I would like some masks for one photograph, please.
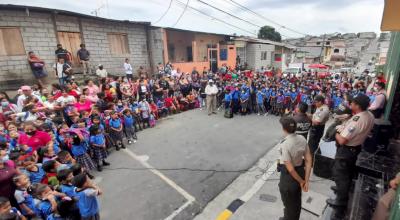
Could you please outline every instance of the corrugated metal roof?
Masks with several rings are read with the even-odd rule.
[[[0,10],[27,10],[41,12],[54,13],[64,15],[68,15],[80,17],[89,18],[100,20],[129,23],[134,24],[146,25],[150,25],[151,23],[152,22],[138,21],[120,20],[104,18],[91,15],[84,14],[65,10],[57,9],[46,8],[33,6],[18,5],[8,4],[0,4]]]

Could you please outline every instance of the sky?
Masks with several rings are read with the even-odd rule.
[[[305,36],[302,34],[315,35],[338,32],[343,33],[353,32],[355,33],[369,31],[380,32],[380,26],[384,4],[384,0],[70,0],[66,1],[52,0],[1,0],[0,4],[9,4],[26,5],[60,9],[86,14],[93,14],[97,8],[98,16],[114,19],[151,22],[153,26],[172,27],[190,30],[216,33],[255,36],[260,26],[268,25],[272,26],[283,35],[283,38],[292,38]],[[236,19],[203,3],[206,3],[230,13],[243,20]],[[234,4],[234,1],[250,9],[258,14],[258,16]],[[207,16],[202,13],[212,16],[213,18]],[[185,11],[186,2],[188,6]]]

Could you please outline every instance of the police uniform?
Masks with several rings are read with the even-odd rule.
[[[312,125],[312,126],[309,133],[309,137],[308,144],[310,148],[312,155],[314,155],[316,150],[318,149],[319,142],[323,135],[325,127],[325,123],[328,121],[329,117],[329,110],[328,106],[324,105],[323,105],[319,107],[318,107],[312,117],[312,121],[316,121],[320,123],[321,124],[316,125]]]
[[[336,200],[327,201],[329,205],[340,207],[347,207],[347,203],[349,198],[349,191],[356,169],[356,162],[358,154],[361,150],[361,146],[367,137],[374,125],[374,118],[373,114],[368,111],[364,111],[355,115],[338,129],[338,133],[344,138],[349,141],[344,145],[339,145],[337,142],[337,150],[335,158],[333,169],[333,177],[336,184]]]
[[[303,179],[305,178],[305,172],[303,159],[309,150],[307,146],[307,141],[303,136],[295,134],[290,134],[283,140],[279,143],[280,159],[280,164],[278,164],[278,168],[281,173],[280,177],[279,188],[281,196],[282,201],[284,205],[284,220],[298,220],[300,215],[301,209],[301,192],[302,190],[300,185],[290,174],[286,168],[284,164],[285,161],[290,161],[293,165],[295,169],[299,176]]]
[[[300,113],[298,113],[294,115],[293,118],[296,122],[297,126],[295,134],[301,135],[306,139],[307,139],[310,128],[312,124],[311,120],[309,118],[306,114]]]

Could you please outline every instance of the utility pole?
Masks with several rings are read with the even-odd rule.
[[[325,41],[326,35],[327,34],[324,34],[322,43],[321,48],[319,59],[319,63],[321,64],[323,60],[322,57],[323,52],[324,48]]]

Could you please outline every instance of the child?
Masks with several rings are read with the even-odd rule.
[[[106,143],[104,134],[100,130],[99,126],[95,124],[91,126],[90,131],[90,146],[92,147],[93,151],[93,158],[97,165],[97,169],[100,173],[102,170],[102,165],[104,166],[109,166],[110,164],[104,160],[107,158]],[[100,162],[103,162],[101,166]]]
[[[60,184],[58,188],[60,192],[65,194],[69,197],[74,198],[75,196],[75,188],[72,184],[72,181],[74,177],[71,169],[65,169],[57,172],[57,178],[60,182]]]
[[[225,109],[227,110],[231,108],[232,104],[232,93],[231,95],[230,90],[228,87],[225,91],[224,101],[225,103]]]
[[[57,207],[57,200],[60,199],[67,200],[71,200],[71,198],[67,197],[65,194],[54,191],[47,185],[43,184],[37,184],[32,187],[33,194],[34,194],[36,198],[40,200],[40,202],[37,206],[39,212],[41,217],[45,219],[55,211]]]
[[[111,140],[112,140],[115,145],[117,151],[119,151],[120,147],[124,149],[126,148],[123,143],[122,141],[123,137],[123,130],[122,132],[123,126],[121,120],[117,112],[113,111],[112,113],[111,111],[111,117],[109,121],[110,133]]]
[[[63,165],[65,165],[68,169],[72,167],[72,165],[76,164],[76,160],[72,157],[68,151],[60,151],[57,155],[57,161]],[[61,169],[56,170],[58,171]]]
[[[98,201],[96,197],[97,196],[102,194],[101,190],[95,185],[91,182],[89,178],[84,174],[80,174],[76,176],[75,176],[73,180],[74,185],[78,188],[75,189],[76,196],[78,197],[78,205],[82,220],[95,220],[100,219],[99,212],[99,206]]]
[[[30,183],[28,176],[24,174],[17,174],[13,179],[13,181],[17,188],[15,191],[14,196],[16,200],[19,205],[22,214],[30,218],[35,217],[38,213],[38,211],[35,205],[34,199],[27,191],[31,184]]]
[[[94,169],[95,166],[92,160],[87,153],[87,146],[83,139],[82,141],[78,134],[74,134],[72,140],[72,153],[77,162],[84,168],[86,172],[90,172],[88,171]]]
[[[285,97],[283,93],[283,91],[279,91],[279,94],[276,99],[276,115],[283,115],[284,111],[284,101]]]
[[[143,128],[146,128],[145,124],[147,124],[147,127],[150,127],[150,122],[149,124],[150,116],[150,108],[149,104],[146,100],[145,98],[144,100],[143,100],[139,103],[140,105],[141,116],[143,124]]]
[[[17,208],[11,206],[9,199],[5,197],[0,197],[0,216],[5,219],[15,219],[26,220],[26,218],[19,212]]]
[[[59,182],[56,176],[57,174],[56,175],[57,168],[61,166],[61,165],[58,161],[54,160],[49,160],[44,163],[42,167],[46,174],[44,178],[41,182],[41,183],[49,185],[55,187],[53,186],[57,186],[59,183]]]
[[[135,131],[135,119],[132,115],[130,110],[129,109],[125,109],[123,113],[124,121],[124,131],[126,136],[128,140],[128,144],[131,144],[133,138],[133,142],[136,143],[137,139],[137,137]]]
[[[56,159],[57,156],[54,151],[53,147],[47,146],[46,147],[42,147],[40,150],[41,155],[43,155],[42,163],[44,163],[50,160],[52,160]]]
[[[241,111],[242,115],[243,115],[247,114],[247,110],[250,96],[248,92],[247,92],[245,88],[243,88],[242,90],[242,94],[241,92],[240,97]]]
[[[44,179],[46,174],[44,170],[42,169],[42,165],[40,164],[36,164],[35,160],[32,155],[31,157],[27,157],[23,162],[23,165],[29,177],[30,181],[32,184],[39,183]]]
[[[277,110],[276,112],[276,100],[277,96],[276,89],[275,87],[273,88],[272,89],[270,94],[270,98],[271,112],[272,114],[276,114]]]
[[[257,88],[256,97],[257,104],[258,116],[259,116],[266,113],[265,107],[264,104],[264,99],[265,95],[259,87]]]

